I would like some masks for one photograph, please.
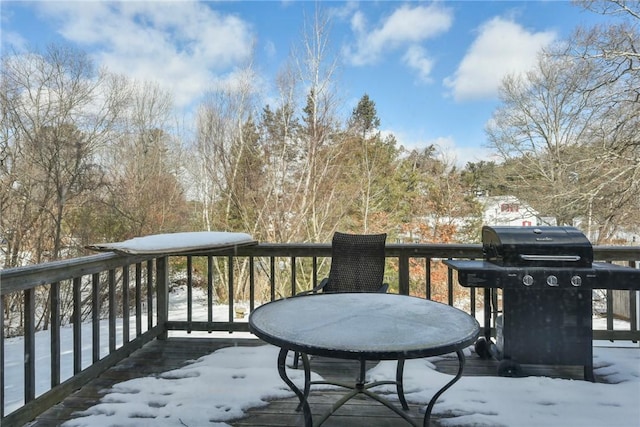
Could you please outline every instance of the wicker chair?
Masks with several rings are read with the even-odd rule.
[[[328,277],[323,279],[315,288],[310,291],[299,293],[299,295],[322,292],[387,292],[388,284],[383,283],[385,266],[385,254],[386,234],[350,234],[335,232],[332,241],[332,256],[330,272]]]

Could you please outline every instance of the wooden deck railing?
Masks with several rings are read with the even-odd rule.
[[[0,332],[0,410],[3,426],[23,425],[151,340],[167,338],[169,331],[248,331],[247,322],[235,320],[234,304],[246,305],[249,310],[266,301],[288,296],[313,286],[328,270],[331,252],[330,244],[263,244],[230,250],[167,256],[126,256],[109,253],[19,268],[0,270],[0,316],[3,322]],[[454,272],[443,268],[439,260],[452,258],[473,259],[482,257],[480,245],[387,244],[388,277],[392,292],[433,298],[464,309],[474,316],[481,307],[482,299],[475,296],[483,290],[460,288],[455,282]],[[24,339],[23,384],[5,384],[7,369],[16,369],[5,360],[5,345],[11,338],[4,333],[8,330]],[[606,291],[606,330],[594,330],[594,339],[640,341],[637,320],[631,321],[629,330],[615,330],[611,291]],[[594,247],[595,258],[600,261],[620,262],[633,267],[640,261],[640,247]],[[187,294],[187,305],[180,318],[169,317],[170,279],[178,269],[185,272],[183,283]],[[50,340],[48,354],[36,354],[36,331],[44,328],[35,324],[43,312],[47,313],[46,322]],[[206,290],[207,319],[194,319],[195,288]],[[46,361],[51,373],[50,386],[45,390],[36,390],[36,373],[42,360]],[[214,310],[219,293],[229,295],[227,312],[223,319],[215,317]],[[91,324],[91,360],[82,360],[82,348],[88,345],[82,333],[82,324]],[[7,406],[5,390],[16,387],[23,389],[24,402]],[[61,379],[61,354],[73,353],[73,374]],[[73,331],[72,348],[62,348],[61,331],[62,327],[71,327]],[[636,292],[629,292],[629,311],[632,319],[638,319]],[[101,334],[106,329],[107,343],[101,343]]]

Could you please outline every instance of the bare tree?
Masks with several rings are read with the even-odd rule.
[[[306,19],[302,39],[302,52],[294,50],[293,60],[296,65],[297,77],[302,87],[306,89],[306,98],[302,113],[302,126],[299,138],[301,146],[301,165],[295,173],[296,181],[292,194],[297,195],[296,208],[292,213],[290,236],[298,241],[321,241],[328,238],[337,225],[335,209],[338,205],[333,184],[336,175],[335,166],[341,152],[340,141],[336,136],[339,125],[337,112],[338,102],[334,77],[338,67],[337,57],[332,56],[330,48],[330,20],[325,16],[320,8],[316,8],[313,16],[309,23]]]
[[[250,64],[237,74],[235,84],[216,88],[209,93],[207,101],[200,106],[197,118],[197,133],[193,151],[192,172],[196,177],[197,198],[202,204],[202,222],[207,230],[219,228],[230,229],[241,229],[248,232],[255,232],[255,217],[247,213],[255,203],[250,200],[243,200],[243,194],[248,196],[247,188],[259,183],[259,179],[253,178],[254,182],[250,183],[246,181],[250,176],[260,172],[261,168],[255,165],[257,137],[257,130],[253,130],[256,115],[255,98],[257,90],[254,84],[256,80],[253,68]],[[232,225],[238,218],[240,222]]]
[[[290,228],[290,213],[296,211],[295,198],[290,192],[296,183],[292,173],[301,156],[301,144],[299,138],[301,125],[296,113],[296,80],[291,68],[287,67],[280,72],[276,79],[277,92],[279,96],[274,111],[268,104],[263,110],[260,120],[260,143],[266,165],[265,170],[265,179],[263,189],[264,200],[263,209],[258,217],[259,228],[263,231],[265,240],[276,242],[286,242],[291,241]]]
[[[503,82],[501,89],[502,106],[496,110],[487,131],[490,144],[505,160],[509,160],[509,178],[514,195],[528,201],[541,212],[546,212],[558,218],[559,223],[568,223],[580,212],[573,203],[579,190],[572,191],[568,185],[572,177],[581,167],[578,159],[566,157],[567,151],[579,146],[588,134],[590,121],[596,116],[596,110],[592,104],[593,96],[583,94],[580,89],[583,82],[590,79],[590,70],[565,59],[541,54],[536,68],[523,76],[508,76]]]
[[[638,209],[638,177],[640,155],[637,133],[639,111],[640,77],[638,65],[637,44],[640,39],[637,18],[626,2],[587,3],[589,7],[602,4],[608,12],[615,5],[630,21],[588,29],[578,29],[570,40],[549,50],[540,56],[537,68],[523,77],[509,76],[502,84],[502,105],[494,114],[493,121],[487,130],[491,145],[505,158],[506,182],[514,193],[543,213],[555,216],[561,224],[580,221],[590,236],[598,242],[608,241],[621,226],[637,226],[632,213]]]
[[[129,96],[129,102],[122,119],[122,131],[103,152],[102,163],[106,171],[110,188],[101,195],[105,216],[99,221],[109,224],[110,230],[105,230],[104,239],[120,239],[161,232],[180,231],[188,226],[184,188],[179,179],[182,165],[182,152],[181,143],[172,134],[173,103],[171,95],[152,82],[135,82],[131,81],[127,84]]]
[[[82,203],[82,197],[95,189],[99,172],[94,160],[97,150],[108,141],[126,100],[122,93],[120,81],[103,70],[97,70],[84,53],[61,46],[51,46],[42,54],[8,54],[2,57],[2,93],[3,127],[2,212],[0,219],[0,229],[10,244],[10,253],[4,262],[11,266],[20,263],[19,254],[31,251],[33,263],[58,258],[62,255],[63,239],[73,239],[72,230],[64,228],[67,210]]]

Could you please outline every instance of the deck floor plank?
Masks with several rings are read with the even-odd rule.
[[[148,376],[179,368],[190,362],[224,347],[265,345],[259,339],[229,338],[173,338],[163,341],[154,341],[146,345],[118,364],[38,417],[29,427],[52,427],[61,425],[64,421],[77,417],[77,413],[97,404],[113,385],[134,378]],[[396,427],[409,425],[402,418],[381,404],[363,396],[357,396],[342,407],[322,425],[329,427],[365,426],[375,427]],[[250,409],[245,417],[228,423],[235,427],[288,427],[302,424],[300,412],[296,412],[297,397],[271,401],[267,406]],[[313,370],[328,380],[352,381],[358,376],[358,362],[327,358],[313,357],[310,362]],[[525,374],[578,379],[583,379],[582,367],[554,367],[531,365],[523,365]],[[310,402],[313,416],[318,417],[330,409],[332,404],[340,398],[344,391],[336,390],[311,391]],[[464,376],[496,376],[498,362],[494,360],[484,360],[473,356],[467,358]],[[436,361],[437,370],[454,375],[457,370],[457,359],[453,357]],[[423,416],[418,405],[410,405],[410,416],[420,423]],[[439,425],[438,418],[433,416],[432,425]],[[368,364],[367,368],[375,366],[373,362]]]

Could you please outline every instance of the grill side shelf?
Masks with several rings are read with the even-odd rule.
[[[640,290],[640,269],[606,263],[593,263],[591,268],[533,267],[524,266],[518,267],[504,267],[486,261],[468,260],[444,260],[443,262],[451,268],[457,271],[458,281],[462,286],[469,287],[496,288],[529,287],[533,289],[566,288],[636,290]]]

